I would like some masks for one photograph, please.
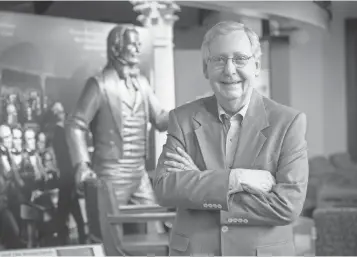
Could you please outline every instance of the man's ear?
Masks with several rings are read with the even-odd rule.
[[[119,57],[119,52],[118,48],[114,43],[111,47],[111,52],[115,57]]]
[[[257,78],[260,74],[261,68],[261,63],[260,59],[255,61],[256,69],[255,75]]]
[[[203,70],[204,76],[207,80],[208,78],[207,64],[204,60],[203,63]]]

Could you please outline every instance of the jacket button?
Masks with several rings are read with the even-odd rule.
[[[209,206],[207,205],[209,204],[205,203],[204,202],[203,207],[207,208]]]
[[[238,220],[239,223],[242,223],[243,221],[240,217]]]
[[[224,233],[228,231],[228,227],[227,226],[223,226],[221,230],[222,230],[223,234]]]
[[[243,220],[244,223],[248,223],[248,220],[246,219]]]
[[[216,206],[220,209],[223,207],[221,206],[223,205],[219,204]]]
[[[231,219],[230,217],[228,220],[229,223],[232,223],[233,221],[232,217]]]

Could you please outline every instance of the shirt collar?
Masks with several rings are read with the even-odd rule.
[[[243,106],[237,113],[232,116],[228,115],[223,108],[218,102],[217,100],[217,103],[219,119],[223,124],[224,120],[223,122],[223,116],[226,116],[230,118],[231,119],[239,119],[241,115],[242,118],[241,121],[243,120],[247,112],[251,97],[251,93],[250,92]]]

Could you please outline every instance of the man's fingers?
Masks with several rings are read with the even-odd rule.
[[[178,153],[190,162],[194,162],[193,161],[190,155],[185,152],[184,150],[179,147],[175,148],[177,149]]]
[[[184,170],[177,168],[167,168],[167,172],[179,172]]]
[[[196,166],[190,155],[185,152],[184,150],[179,147],[177,147],[177,151],[186,159],[188,163],[187,162],[186,166],[196,167]],[[191,169],[195,169],[197,168],[193,168]]]
[[[165,161],[164,164],[173,168],[177,168],[181,169],[185,166],[183,164],[175,161]]]
[[[169,153],[165,154],[170,158],[177,162],[181,163],[187,166],[190,165],[189,159],[188,161],[185,157],[184,157],[177,154],[167,152]]]

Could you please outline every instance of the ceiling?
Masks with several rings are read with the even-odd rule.
[[[0,11],[9,11],[23,13],[28,13],[58,17],[62,17],[78,19],[116,23],[130,23],[140,25],[136,19],[139,13],[133,11],[133,5],[128,1],[35,1],[0,1]],[[175,14],[180,18],[175,24],[175,28],[188,28],[196,25],[200,25],[206,16],[210,14],[212,11],[196,8],[194,7],[180,6],[181,10]]]

